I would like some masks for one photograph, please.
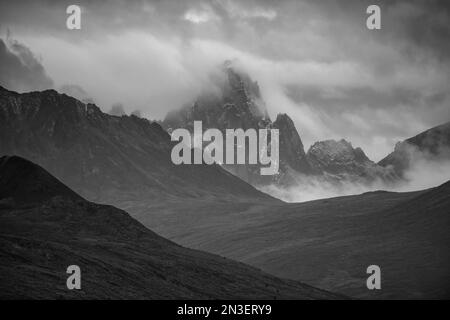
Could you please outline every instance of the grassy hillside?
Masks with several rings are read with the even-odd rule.
[[[295,281],[279,279],[247,265],[214,255],[184,248],[159,236],[146,228],[123,211],[111,206],[100,205],[86,201],[38,166],[18,157],[2,157],[0,164],[0,298],[51,299],[250,299],[332,299],[338,296]],[[66,268],[70,265],[78,265],[81,269],[82,289],[70,291],[66,287]],[[22,192],[31,190],[34,197],[27,199]],[[13,177],[20,178],[19,184]]]
[[[128,203],[129,209],[138,219],[161,234],[183,245],[223,255],[258,267],[274,275],[301,280],[318,287],[360,298],[448,298],[450,286],[450,237],[448,233],[450,225],[450,188],[448,183],[437,188],[424,191],[407,193],[375,192],[352,196],[328,199],[296,204],[271,205],[245,202],[217,203],[202,201],[187,203],[175,203],[148,209]],[[371,264],[380,265],[382,272],[382,291],[369,291],[366,287],[366,268]]]

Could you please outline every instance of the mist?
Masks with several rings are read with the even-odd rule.
[[[343,179],[336,179],[336,177],[324,176],[312,176],[298,175],[296,178],[297,184],[287,187],[282,187],[275,185],[271,185],[257,188],[260,190],[286,202],[303,202],[334,197],[354,195],[374,191],[409,192],[423,190],[435,187],[450,181],[450,151],[446,148],[440,151],[438,155],[432,155],[427,152],[421,152],[415,151],[412,159],[409,168],[405,170],[401,179],[394,181],[386,181],[381,179],[377,179],[371,183],[367,183]]]
[[[302,175],[297,177],[297,182],[295,185],[287,187],[281,187],[273,184],[268,186],[259,187],[260,190],[286,202],[303,202],[321,199],[343,196],[359,194],[366,192],[387,189],[387,185],[381,181],[377,181],[370,184],[367,184],[359,182],[342,180],[340,181],[324,176],[306,176]]]
[[[395,190],[404,192],[425,189],[435,187],[450,180],[450,148],[445,141],[438,141],[438,143],[435,152],[421,151],[414,147],[408,145],[410,161],[410,166],[405,170],[404,177],[405,182],[395,187]]]

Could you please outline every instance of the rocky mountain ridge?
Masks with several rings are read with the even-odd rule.
[[[19,94],[0,87],[0,155],[17,155],[25,157],[49,169],[52,174],[88,199],[109,202],[121,195],[142,193],[142,197],[159,199],[177,197],[243,197],[266,199],[271,198],[216,165],[209,166],[173,165],[170,155],[173,144],[168,133],[158,124],[135,116],[113,116],[103,113],[95,104],[85,104],[71,97],[52,90]]]
[[[350,145],[344,144],[340,141],[329,141],[315,143],[306,153],[300,136],[291,118],[286,114],[278,114],[274,122],[270,119],[258,85],[244,72],[236,70],[231,62],[226,62],[221,69],[223,78],[215,82],[216,90],[212,93],[206,93],[199,96],[190,104],[185,105],[179,110],[170,112],[162,122],[162,126],[169,131],[178,128],[185,128],[193,132],[193,121],[202,121],[204,130],[211,128],[218,128],[223,132],[227,129],[246,129],[273,128],[279,130],[279,164],[280,168],[279,174],[272,177],[260,177],[258,165],[229,165],[224,167],[228,170],[242,179],[254,185],[261,185],[276,184],[282,186],[294,185],[298,179],[305,175],[333,176],[333,180],[337,179],[358,180],[369,183],[377,179],[392,179],[392,173],[368,159],[360,147],[355,149]],[[340,148],[342,152],[335,152],[331,158],[332,149]]]
[[[361,148],[353,148],[351,143],[343,139],[338,141],[332,140],[319,141],[313,144],[309,149],[307,154],[307,158],[309,162],[317,171],[340,177],[345,180],[365,183],[369,183],[378,179],[382,179],[386,181],[394,181],[395,175],[388,170],[385,170],[374,162],[369,159]]]

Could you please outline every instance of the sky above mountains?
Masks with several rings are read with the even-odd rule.
[[[0,1],[0,84],[17,91],[40,90],[51,87],[68,92],[79,98],[92,98],[105,112],[119,103],[128,114],[138,109],[142,115],[151,119],[163,118],[167,112],[190,101],[210,84],[209,73],[225,60],[231,59],[259,83],[271,117],[282,111],[288,113],[293,119],[306,147],[318,140],[344,138],[363,148],[371,159],[378,160],[390,152],[397,141],[414,135],[423,130],[450,120],[450,4],[446,1],[315,1],[309,0],[275,1],[240,1],[224,0],[202,1],[76,1],[81,7],[81,30],[67,30],[66,25],[68,1],[19,1]],[[366,25],[366,7],[377,3],[381,8],[381,30],[367,30]]]

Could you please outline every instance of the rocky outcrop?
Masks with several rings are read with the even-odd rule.
[[[227,129],[274,128],[279,130],[279,174],[269,177],[260,175],[259,165],[223,165],[227,170],[253,185],[261,185],[274,184],[285,186],[296,184],[306,176],[319,175],[324,179],[339,180],[347,180],[363,182],[372,182],[377,179],[390,180],[396,179],[390,169],[386,169],[374,163],[366,156],[361,148],[353,148],[350,143],[344,140],[338,141],[331,140],[314,143],[306,155],[301,138],[291,118],[286,114],[278,114],[276,120],[272,122],[269,117],[257,83],[251,80],[247,74],[235,70],[232,63],[226,62],[221,69],[218,76],[212,77],[215,90],[201,95],[191,104],[185,106],[179,110],[169,113],[162,124],[168,131],[177,128],[185,128],[193,132],[193,124],[195,120],[202,121],[204,130],[211,128],[219,128],[223,133]]]
[[[362,149],[358,147],[354,149],[351,143],[343,139],[338,141],[334,140],[329,140],[317,142],[310,147],[307,154],[307,158],[310,164],[319,172],[335,175],[348,180],[360,180],[366,182],[370,182],[377,178],[390,179],[392,178],[391,174],[383,168],[372,161],[367,157]]]
[[[194,121],[202,121],[204,129],[211,128],[216,128],[223,130],[230,128],[241,128],[245,129],[263,127],[267,118],[265,108],[260,95],[258,84],[244,74],[236,72],[229,64],[224,64],[219,73],[211,79],[213,85],[217,90],[211,90],[200,95],[191,103],[186,105],[180,109],[168,113],[163,122],[163,126],[169,130],[177,128],[185,128],[192,130]]]
[[[271,126],[274,128],[279,129],[280,139],[280,159],[286,164],[296,171],[306,174],[315,173],[307,158],[301,138],[291,118],[286,114],[279,114]]]
[[[281,184],[289,184],[294,173],[310,174],[314,172],[306,158],[303,144],[293,122],[287,114],[279,114],[274,123],[269,117],[257,83],[253,81],[247,74],[236,70],[231,62],[225,62],[219,73],[212,77],[214,86],[217,90],[200,95],[195,101],[176,111],[170,112],[161,124],[169,131],[178,128],[185,128],[193,132],[193,121],[202,121],[203,129],[216,128],[224,133],[226,129],[234,129],[241,128],[245,130],[250,129],[270,128],[279,129],[280,135],[279,174],[272,176],[260,176],[260,165],[223,165],[227,170],[253,185],[261,185],[274,183]]]

